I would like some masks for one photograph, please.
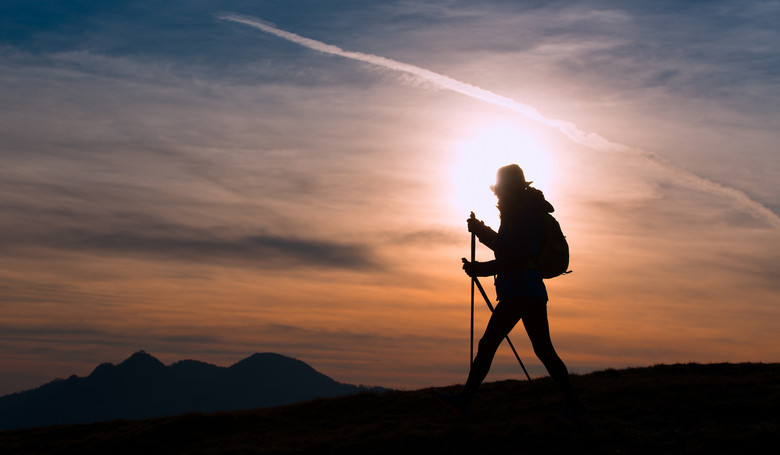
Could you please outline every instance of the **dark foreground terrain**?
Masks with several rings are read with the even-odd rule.
[[[572,378],[591,412],[584,421],[574,422],[557,418],[557,391],[548,378],[535,380],[532,387],[526,381],[508,381],[485,384],[478,395],[468,422],[451,415],[436,402],[430,389],[404,392],[394,391],[317,400],[281,407],[225,413],[184,415],[146,420],[58,426],[0,432],[0,453],[42,454],[47,453],[111,454],[132,453],[199,454],[286,453],[391,454],[430,453],[512,453],[685,454],[764,453],[775,446],[780,430],[780,364],[679,364],[620,370],[608,370]]]

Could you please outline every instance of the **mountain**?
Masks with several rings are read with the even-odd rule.
[[[766,364],[681,364],[603,371],[571,377],[589,411],[586,419],[575,421],[558,418],[560,391],[549,377],[534,379],[533,385],[517,380],[486,383],[480,388],[467,421],[454,417],[436,401],[430,389],[361,394],[317,400],[271,408],[204,414],[192,413],[140,421],[124,421],[0,431],[0,453],[32,455],[75,453],[80,455],[165,454],[342,454],[521,454],[756,454],[771,453],[780,432],[780,363]],[[444,388],[451,393],[461,387]]]
[[[57,379],[36,389],[0,397],[0,429],[24,428],[56,424],[93,422],[120,419],[142,419],[191,412],[206,412],[251,409],[282,405],[323,397],[334,397],[371,390],[378,391],[382,388],[368,389],[364,387],[340,383],[317,371],[302,361],[273,353],[255,354],[229,367],[221,367],[193,360],[183,360],[167,366],[146,352],[140,350],[118,365],[103,362],[87,377],[72,376],[65,380]]]

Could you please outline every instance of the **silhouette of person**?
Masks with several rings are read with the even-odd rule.
[[[495,260],[484,262],[473,262],[463,259],[463,269],[470,277],[495,276],[497,303],[478,346],[478,351],[473,361],[465,386],[459,395],[438,394],[438,398],[451,410],[464,418],[468,413],[477,390],[487,375],[499,345],[521,319],[532,344],[535,353],[562,391],[565,401],[564,407],[560,414],[567,417],[576,417],[586,413],[572,387],[567,368],[554,349],[550,336],[547,309],[548,294],[540,271],[532,266],[532,259],[539,254],[543,227],[538,212],[553,212],[554,208],[545,198],[541,191],[530,186],[520,166],[513,164],[498,169],[497,182],[491,188],[497,197],[501,222],[498,233],[474,217],[467,219],[468,230],[476,235],[479,241],[495,252]]]

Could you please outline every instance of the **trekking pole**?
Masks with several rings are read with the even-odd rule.
[[[519,363],[527,378],[532,389],[542,405],[544,406],[544,402],[540,394],[536,389],[532,380],[527,370],[519,356],[513,344],[507,335],[505,338]],[[477,286],[487,305],[492,314],[494,312],[494,308],[491,303],[484,289],[478,279],[474,276],[473,283]]]
[[[474,320],[475,298],[474,300],[475,292],[474,293],[475,287],[476,278],[472,276],[471,285],[471,318],[470,341],[470,369],[472,365],[474,357],[473,350],[474,328]],[[471,234],[471,262],[473,263],[475,260],[476,237],[474,231]],[[475,215],[473,210],[470,215],[470,219],[475,219]]]

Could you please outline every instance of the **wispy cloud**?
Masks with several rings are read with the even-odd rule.
[[[548,118],[531,106],[490,91],[417,66],[375,55],[350,51],[274,27],[260,20],[235,14],[222,14],[219,18],[250,26],[313,50],[379,66],[390,70],[408,74],[433,84],[438,87],[454,91],[485,102],[511,110],[539,123],[554,128],[575,142],[595,150],[628,153],[641,156],[654,165],[672,175],[679,184],[713,194],[729,197],[740,204],[751,213],[780,229],[780,216],[762,204],[750,198],[744,192],[700,176],[678,166],[656,153],[646,151],[609,140],[597,133],[585,131],[569,121]]]
[[[263,233],[237,234],[230,229],[218,228],[211,230],[153,220],[137,214],[131,223],[106,224],[106,220],[90,225],[41,229],[38,233],[23,229],[3,229],[4,237],[10,245],[6,254],[22,253],[33,246],[56,250],[64,250],[90,255],[114,254],[123,257],[135,257],[189,262],[264,268],[297,267],[319,267],[364,270],[373,269],[379,265],[369,246],[361,244]],[[142,223],[141,219],[147,219],[148,223]],[[46,219],[53,220],[50,214]]]
[[[334,3],[300,0],[220,3],[221,8],[279,21],[279,27],[245,16],[287,36],[216,18],[213,2],[143,1],[51,6],[13,1],[0,17],[0,232],[1,393],[39,385],[52,375],[87,374],[101,361],[120,361],[141,347],[167,363],[189,357],[227,366],[257,351],[277,351],[301,358],[342,380],[417,388],[460,380],[467,366],[468,283],[458,261],[469,244],[454,189],[463,183],[450,172],[460,143],[472,139],[484,124],[504,123],[538,135],[555,176],[541,188],[553,199],[572,244],[574,275],[550,282],[552,322],[568,365],[592,368],[663,361],[777,359],[777,245],[780,232],[757,201],[778,214],[778,57],[777,4],[762,1],[636,2],[375,1]],[[516,360],[500,353],[492,379],[517,375]],[[521,355],[537,371],[529,345]],[[433,90],[408,89],[399,80]],[[523,346],[522,330],[513,341]]]

